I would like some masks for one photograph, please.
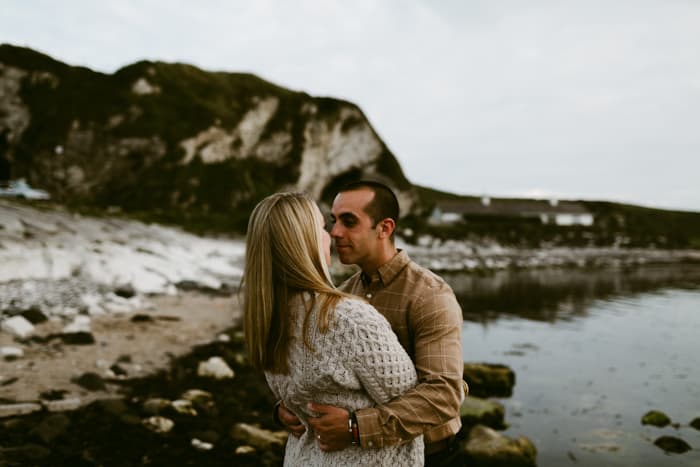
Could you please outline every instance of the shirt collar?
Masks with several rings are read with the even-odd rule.
[[[408,254],[403,250],[399,249],[397,254],[390,260],[379,268],[370,278],[365,273],[361,273],[361,279],[364,285],[367,286],[373,282],[378,280],[385,285],[393,281],[401,271],[410,261]]]

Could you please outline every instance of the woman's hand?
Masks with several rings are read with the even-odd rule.
[[[277,416],[279,420],[282,424],[291,434],[297,438],[299,438],[303,435],[307,428],[302,424],[300,420],[294,413],[290,411],[285,407],[282,401],[277,407]]]

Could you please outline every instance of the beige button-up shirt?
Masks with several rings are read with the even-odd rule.
[[[426,445],[456,434],[461,427],[459,409],[465,393],[465,384],[463,380],[463,360],[461,344],[462,311],[450,286],[440,277],[411,261],[406,252],[400,251],[394,258],[384,265],[370,278],[359,271],[339,287],[343,291],[363,297],[386,317],[401,343],[413,361],[418,375],[418,385],[393,401],[383,405],[356,412],[362,447],[375,448],[402,443],[423,434]]]

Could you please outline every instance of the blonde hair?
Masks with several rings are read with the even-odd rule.
[[[341,298],[349,296],[335,289],[325,260],[317,209],[314,201],[302,193],[276,193],[262,200],[254,209],[249,220],[246,241],[246,257],[243,281],[244,313],[244,329],[249,360],[253,367],[280,373],[288,373],[288,362],[291,320],[288,308],[288,300],[296,293],[311,292],[311,300],[305,302],[306,313],[304,319],[304,343],[310,348],[306,335],[309,313],[315,304],[318,293],[319,309],[317,326],[322,333],[328,330],[331,311]]]

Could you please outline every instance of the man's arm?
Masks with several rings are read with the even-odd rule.
[[[450,288],[445,286],[423,296],[423,300],[410,310],[415,342],[415,364],[418,375],[418,385],[392,401],[373,408],[363,409],[356,412],[361,446],[365,448],[377,448],[406,442],[424,433],[427,442],[444,438],[457,432],[460,428],[459,409],[464,396],[463,361],[461,346],[462,312]],[[314,404],[311,408],[323,415],[310,421],[316,433],[321,435],[326,451],[339,450],[349,446],[350,442],[347,435],[348,411],[342,408]]]
[[[460,429],[459,410],[464,394],[462,349],[461,345],[462,313],[454,295],[447,285],[438,288],[430,289],[428,294],[423,295],[421,303],[416,304],[410,311],[410,318],[413,323],[415,350],[415,364],[419,382],[414,388],[389,403],[356,412],[362,447],[376,448],[406,442],[421,434],[425,435],[425,442],[429,443],[454,434]]]

